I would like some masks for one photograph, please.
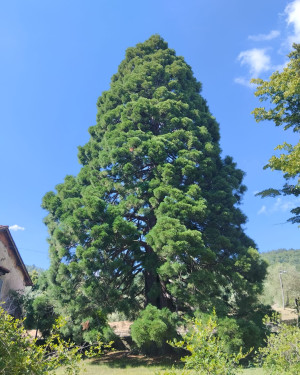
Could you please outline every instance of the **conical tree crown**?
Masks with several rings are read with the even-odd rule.
[[[200,93],[201,85],[194,77],[190,66],[168,46],[160,36],[154,35],[147,41],[127,50],[125,59],[112,79],[110,88],[98,100],[97,124],[89,129],[91,137],[88,143],[79,149],[79,158],[82,168],[77,177],[67,176],[64,183],[57,186],[55,192],[46,193],[42,205],[50,212],[45,220],[50,232],[52,282],[62,301],[68,292],[74,302],[83,304],[86,311],[96,304],[108,310],[133,308],[143,300],[159,307],[167,306],[173,309],[207,308],[213,305],[225,312],[243,303],[253,303],[265,273],[265,265],[260,261],[256,250],[248,248],[255,245],[244,233],[242,227],[245,217],[237,206],[245,189],[242,184],[243,172],[236,168],[230,157],[220,158],[219,128]]]

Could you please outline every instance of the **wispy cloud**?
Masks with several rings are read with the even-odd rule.
[[[292,34],[288,36],[288,43],[291,47],[292,43],[299,43],[300,41],[300,0],[295,0],[293,1],[287,5],[284,12],[286,16],[286,21],[288,25],[293,29]]]
[[[21,231],[19,230],[24,231],[25,229],[25,228],[20,226],[16,224],[15,225],[9,226],[9,229],[13,231]]]
[[[244,75],[234,79],[235,83],[248,87],[254,87],[249,83],[252,78],[266,78],[262,76],[267,72],[270,73],[276,70],[282,71],[288,61],[282,61],[282,56],[288,54],[292,49],[292,43],[300,43],[300,0],[291,0],[285,7],[283,12],[279,16],[283,17],[286,27],[283,27],[281,31],[277,30],[272,30],[268,33],[264,34],[257,34],[248,36],[248,39],[255,42],[268,42],[281,36],[279,42],[277,42],[277,49],[272,41],[272,47],[267,45],[263,48],[254,48],[241,51],[238,57],[238,60],[242,66],[246,66],[248,70]],[[278,54],[277,56],[278,62],[273,62],[268,51],[272,51],[272,57],[276,60],[276,50]]]
[[[281,198],[277,198],[275,203],[272,209],[273,209],[273,213],[274,212],[278,211],[285,212],[289,211],[297,206],[297,204],[296,202],[291,200],[287,201],[283,201]]]
[[[245,65],[249,67],[250,72],[252,76],[253,77],[257,78],[258,77],[260,73],[267,71],[271,69],[271,61],[270,56],[266,53],[267,49],[262,49],[254,48],[244,51],[243,51],[239,54],[238,59],[240,61],[241,65]]]
[[[271,33],[265,34],[252,35],[248,36],[248,39],[254,41],[268,41],[276,38],[280,35],[280,31],[276,30],[273,30],[269,32]]]
[[[244,77],[236,77],[234,80],[235,83],[251,88],[252,88],[256,87],[254,85],[250,83],[250,79],[248,79]]]
[[[234,82],[241,85],[245,86],[251,89],[255,90],[256,86],[255,84],[251,83],[251,78],[241,77],[236,77],[235,79],[234,77]]]
[[[265,205],[263,205],[257,213],[259,215],[263,214],[268,215],[270,215],[279,212],[283,213],[288,212],[294,208],[295,208],[300,205],[300,199],[289,199],[289,200],[278,197],[273,204],[269,207]]]
[[[262,214],[267,213],[267,207],[264,205],[263,205],[258,212],[258,215]]]

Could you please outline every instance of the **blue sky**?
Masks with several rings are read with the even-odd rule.
[[[124,56],[126,48],[141,42],[158,32],[179,55],[183,56],[203,85],[203,92],[212,113],[220,124],[221,144],[224,155],[232,155],[239,168],[246,172],[245,183],[248,189],[243,201],[242,209],[249,219],[244,229],[255,241],[260,251],[282,248],[299,248],[299,227],[286,223],[290,209],[300,202],[290,197],[274,199],[254,197],[256,192],[271,186],[280,187],[283,181],[281,173],[262,169],[273,153],[275,146],[285,141],[295,144],[298,140],[297,135],[276,127],[271,123],[257,124],[250,113],[259,103],[249,82],[251,77],[268,78],[273,70],[281,68],[285,63],[293,41],[300,43],[300,0],[283,1],[275,0],[150,0],[92,0],[86,1],[70,0],[9,0],[0,3],[0,100],[1,106],[0,117],[1,197],[0,224],[11,226],[11,231],[25,263],[47,268],[49,264],[48,255],[47,230],[42,220],[46,214],[40,207],[43,195],[61,182],[67,174],[77,174],[80,168],[77,159],[77,147],[89,141],[88,127],[95,124],[97,99],[103,91],[109,89],[110,80]]]

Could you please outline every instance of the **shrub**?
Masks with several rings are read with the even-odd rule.
[[[258,362],[262,363],[264,369],[266,369],[268,374],[273,375],[281,374],[292,375],[296,375],[300,374],[300,328],[296,326],[291,326],[280,323],[274,319],[270,320],[266,322],[277,326],[277,331],[270,334],[266,341],[267,346],[259,349],[257,357]]]
[[[217,317],[213,312],[213,316],[216,320],[216,324],[218,328],[216,332],[218,336],[222,341],[227,352],[230,353],[239,352],[240,347],[244,344],[242,337],[243,333],[240,327],[236,318],[232,317]],[[204,326],[210,319],[211,319],[212,315],[207,313],[196,311],[194,315],[196,321],[201,321]],[[193,326],[192,321],[187,320],[188,324]]]
[[[0,306],[0,375],[46,375],[51,373],[49,372],[63,365],[65,366],[65,374],[79,374],[79,363],[82,358],[84,348],[76,347],[73,343],[64,341],[57,333],[63,324],[61,320],[58,321],[50,335],[42,346],[36,345],[36,340],[32,340],[27,334],[23,326],[23,321],[14,318],[8,314]],[[100,353],[100,344],[88,347],[90,348],[84,352],[87,356],[93,356]]]
[[[246,315],[237,319],[237,324],[239,325],[242,336],[244,350],[247,351],[251,348],[253,348],[252,354],[253,353],[258,350],[259,347],[265,346],[265,342],[267,337],[270,333],[268,327],[264,323],[265,316],[271,316],[273,311],[269,306],[258,305],[255,309],[251,309]]]
[[[227,340],[221,338],[216,334],[218,330],[217,318],[215,312],[207,319],[202,320],[197,318],[189,321],[191,328],[187,335],[184,336],[182,341],[170,343],[172,346],[183,349],[191,353],[181,359],[185,363],[184,368],[181,374],[187,374],[190,370],[200,375],[231,375],[235,374],[240,370],[239,361],[247,356],[249,353],[243,354],[240,348],[239,353],[229,353]],[[179,375],[178,371],[173,370],[162,373],[165,375]]]
[[[140,313],[140,317],[131,325],[131,335],[133,340],[140,349],[147,354],[154,354],[159,351],[160,353],[168,351],[170,348],[166,341],[176,338],[178,336],[176,330],[177,315],[171,312],[166,308],[159,310],[155,306],[149,305]]]
[[[260,347],[264,346],[269,331],[263,321],[265,316],[267,315],[271,316],[272,311],[268,306],[258,305],[255,308],[243,316],[220,316],[216,317],[216,323],[218,327],[217,334],[224,343],[228,353],[237,353],[242,346],[245,352],[252,350],[251,355],[247,356],[247,361],[253,356],[255,351]],[[193,316],[204,323],[208,320],[211,315],[207,313],[196,311]]]

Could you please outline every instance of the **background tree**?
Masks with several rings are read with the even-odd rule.
[[[15,291],[11,291],[11,296],[18,313],[11,314],[16,317],[24,318],[24,328],[28,330],[36,330],[36,338],[39,330],[44,340],[49,337],[52,328],[58,316],[54,310],[54,303],[48,289],[49,284],[47,275],[47,271],[41,270],[42,269],[37,270],[35,266],[31,266],[30,276],[32,277],[33,285],[34,286],[26,287],[24,293],[20,293]],[[6,309],[7,312],[12,313],[12,312]]]
[[[55,322],[58,317],[54,311],[54,307],[49,297],[47,292],[32,291],[25,294],[22,299],[22,305],[25,317],[24,325],[25,329],[36,329],[36,338],[39,330],[41,333],[43,338],[47,338],[50,334],[52,328]]]
[[[255,95],[258,96],[260,101],[269,101],[271,104],[270,108],[260,107],[252,111],[257,122],[264,120],[273,120],[276,126],[283,126],[285,130],[292,128],[295,133],[299,134],[300,130],[300,44],[293,44],[294,51],[289,54],[290,61],[281,73],[277,71],[273,73],[268,82],[261,79],[255,79],[251,81],[258,85]],[[294,146],[285,142],[274,149],[286,151],[278,156],[272,156],[265,168],[282,171],[287,182],[282,189],[277,189],[271,188],[258,193],[263,197],[267,196],[288,195],[300,196],[300,140]],[[288,220],[294,223],[300,223],[300,207],[296,207],[290,211],[294,215]]]
[[[246,218],[238,207],[246,187],[242,184],[243,174],[230,157],[220,158],[219,127],[200,93],[201,85],[194,77],[190,66],[168,46],[160,36],[154,35],[147,41],[127,50],[125,58],[111,81],[111,87],[98,100],[97,124],[89,129],[91,137],[88,143],[79,149],[79,158],[82,168],[77,176],[66,176],[64,183],[56,185],[56,192],[48,192],[43,199],[43,206],[49,213],[45,220],[49,230],[50,255],[51,259],[50,276],[53,292],[61,309],[66,309],[71,316],[80,315],[79,321],[101,307],[104,312],[119,311],[138,311],[141,302],[135,297],[143,296],[145,304],[186,311],[194,307],[209,311],[213,305],[221,313],[249,311],[255,303],[265,274],[265,265],[254,248],[256,244],[242,231]]]

